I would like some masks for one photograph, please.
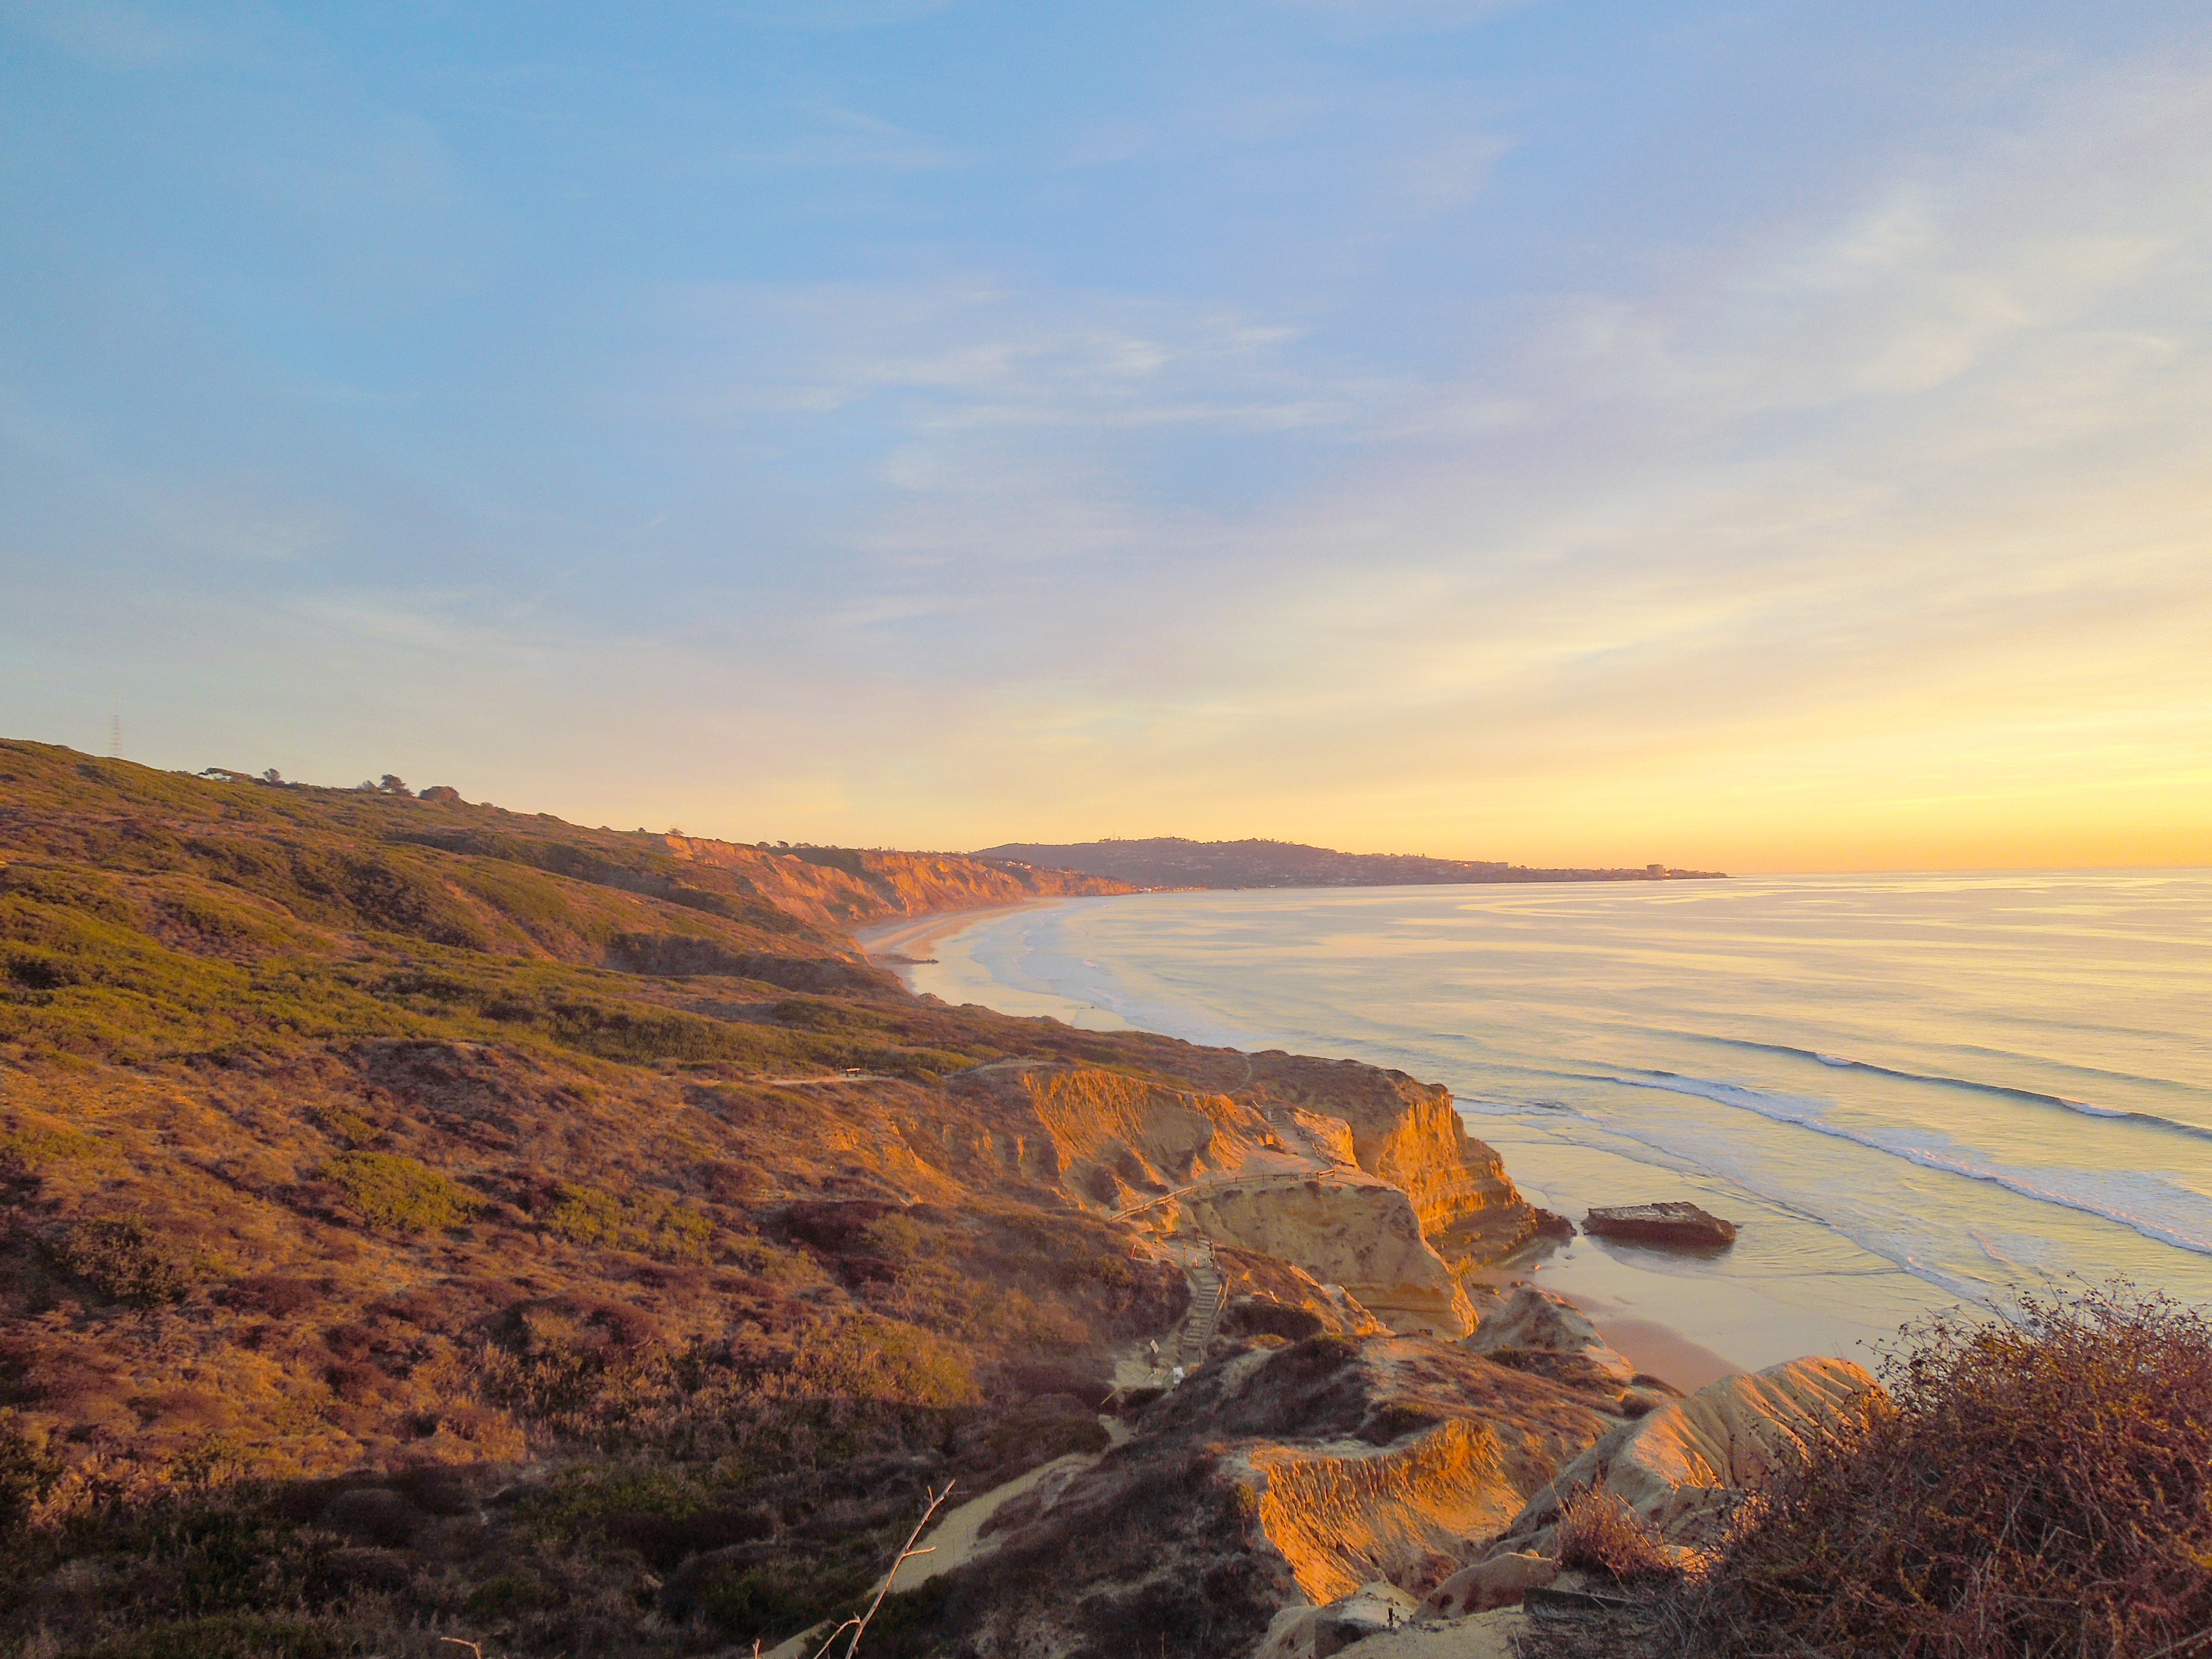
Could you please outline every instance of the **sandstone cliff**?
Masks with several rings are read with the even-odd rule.
[[[1321,1334],[1357,1337],[1382,1334],[1384,1328],[1365,1307],[1338,1285],[1323,1284],[1290,1262],[1271,1255],[1222,1245],[1214,1251],[1214,1263],[1222,1278],[1224,1310],[1218,1331],[1224,1340],[1269,1334],[1294,1341]]]
[[[1589,1319],[1564,1298],[1529,1285],[1521,1285],[1500,1305],[1483,1312],[1479,1328],[1462,1344],[1470,1351],[1514,1363],[1577,1387],[1620,1389],[1637,1376],[1633,1364],[1607,1344]]]
[[[1366,1066],[1264,1054],[1205,1073],[1237,1086],[1219,1092],[1097,1067],[1013,1061],[978,1068],[955,1080],[954,1092],[995,1112],[1000,1137],[1019,1142],[1022,1172],[1109,1214],[1138,1210],[1151,1231],[1191,1234],[1285,1261],[1325,1285],[1339,1286],[1393,1329],[1458,1337],[1474,1329],[1477,1317],[1440,1244],[1460,1261],[1486,1259],[1528,1238],[1535,1222],[1488,1147],[1465,1136],[1446,1091]]]
[[[1110,878],[954,855],[821,848],[775,850],[671,833],[664,838],[666,852],[676,859],[731,873],[740,890],[816,926],[850,927],[897,916],[987,908],[1040,898],[1127,893],[1137,890]]]
[[[1864,1368],[1840,1358],[1808,1358],[1720,1381],[1612,1432],[1573,1461],[1513,1522],[1504,1535],[1504,1547],[1544,1549],[1554,1535],[1564,1497],[1577,1487],[1600,1486],[1610,1489],[1676,1542],[1711,1544],[1737,1503],[1775,1469],[1802,1459],[1812,1442],[1865,1413],[1882,1392]]]
[[[1048,1496],[1016,1501],[999,1513],[983,1558],[951,1577],[945,1597],[961,1641],[990,1659],[1037,1653],[1150,1651],[1161,1629],[1206,1629],[1208,1652],[1249,1651],[1283,1609],[1328,1601],[1383,1579],[1415,1595],[1448,1576],[1565,1463],[1613,1423],[1574,1393],[1421,1337],[1316,1338],[1289,1345],[1267,1339],[1229,1349],[1137,1419],[1135,1437]]]
[[[1407,1074],[1347,1060],[1330,1061],[1270,1051],[1251,1055],[1250,1079],[1269,1096],[1345,1124],[1357,1167],[1408,1194],[1424,1238],[1449,1261],[1494,1260],[1535,1237],[1541,1218],[1520,1197],[1493,1148],[1468,1135],[1446,1088],[1417,1081]]]
[[[1269,1079],[1230,1095],[1180,1087],[1113,1070],[1014,1061],[979,1068],[956,1080],[956,1093],[990,1105],[1023,1148],[1023,1171],[1110,1214],[1151,1203],[1145,1222],[1156,1231],[1192,1234],[1288,1262],[1324,1285],[1339,1286],[1392,1328],[1459,1336],[1473,1328],[1475,1316],[1447,1263],[1425,1239],[1414,1200],[1403,1186],[1330,1156],[1328,1137],[1295,1128],[1296,1144],[1279,1136],[1267,1114],[1286,1112]],[[1438,1137],[1392,1136],[1387,1128],[1370,1133],[1388,1164],[1403,1179],[1421,1181],[1428,1173],[1409,1156],[1435,1145]],[[1334,1073],[1349,1085],[1384,1074],[1357,1066]],[[1432,1191],[1453,1179],[1447,1170]]]
[[[1459,1337],[1472,1329],[1475,1320],[1466,1297],[1445,1261],[1425,1242],[1411,1200],[1402,1189],[1355,1170],[1307,1177],[1287,1176],[1219,1182],[1199,1188],[1176,1200],[1190,1226],[1207,1237],[1288,1261],[1324,1284],[1338,1285],[1392,1328]]]
[[[1264,1116],[1255,1108],[1224,1095],[1099,1067],[1014,1060],[975,1068],[951,1080],[951,1093],[992,1114],[1023,1146],[1023,1167],[1033,1178],[1054,1183],[1093,1207],[1113,1212],[1196,1182],[1234,1173],[1272,1134]]]
[[[1517,1508],[1517,1493],[1504,1475],[1497,1434],[1486,1425],[1453,1418],[1400,1447],[1310,1449],[1269,1445],[1246,1455],[1245,1464],[1261,1484],[1258,1516],[1269,1544],[1290,1563],[1299,1591],[1314,1604],[1324,1604],[1378,1578],[1418,1575],[1431,1562],[1452,1559],[1471,1536],[1497,1530]]]

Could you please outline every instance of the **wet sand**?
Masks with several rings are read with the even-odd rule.
[[[1641,1371],[1661,1379],[1686,1395],[1722,1378],[1744,1374],[1754,1368],[1735,1362],[1668,1325],[1616,1309],[1618,1305],[1595,1295],[1563,1291],[1556,1282],[1542,1283],[1538,1277],[1544,1263],[1528,1263],[1473,1270],[1465,1276],[1471,1281],[1510,1293],[1510,1287],[1534,1284],[1585,1314],[1606,1341]]]
[[[944,912],[902,918],[852,930],[852,936],[871,958],[894,970],[910,990],[915,989],[912,965],[932,957],[939,940],[986,921],[1001,917],[1052,901],[1033,900],[1016,904]],[[889,957],[904,957],[908,961],[885,960]]]
[[[1658,1322],[1635,1317],[1593,1317],[1592,1321],[1606,1340],[1641,1371],[1659,1377],[1686,1395],[1722,1378],[1743,1374],[1746,1369]]]

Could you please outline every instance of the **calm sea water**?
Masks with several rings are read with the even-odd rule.
[[[1577,1217],[1589,1205],[1687,1197],[1743,1224],[1736,1249],[1710,1263],[1580,1239],[1541,1272],[1597,1313],[1663,1322],[1741,1365],[1879,1343],[1913,1315],[1960,1303],[1999,1304],[2013,1286],[2120,1275],[2194,1304],[2212,1304],[2212,872],[1747,878],[1717,883],[1258,891],[1068,901],[993,916],[932,942],[939,963],[911,970],[917,990],[1101,1028],[1127,1024],[1205,1042],[1358,1057],[1449,1085],[1473,1133],[1497,1146],[1524,1191]]]

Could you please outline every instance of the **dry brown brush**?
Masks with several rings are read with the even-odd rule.
[[[1914,1344],[1884,1368],[1891,1397],[1859,1425],[1816,1447],[1804,1467],[1782,1474],[1757,1501],[1709,1571],[1669,1608],[1679,1650],[1718,1659],[1878,1655],[1914,1659],[2198,1659],[2212,1655],[2212,1328],[2200,1312],[2118,1285],[2072,1295],[2027,1296],[2007,1323],[1944,1316],[1916,1329]]]
[[[1578,1490],[1568,1496],[1561,1508],[1559,1537],[1559,1558],[1563,1567],[1599,1573],[1624,1583],[1656,1581],[1678,1577],[1681,1569],[1656,1528],[1617,1493],[1601,1486]]]

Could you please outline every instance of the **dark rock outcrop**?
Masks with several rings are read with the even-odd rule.
[[[1737,1231],[1736,1224],[1712,1215],[1694,1204],[1684,1201],[1662,1202],[1590,1209],[1583,1224],[1584,1232],[1593,1237],[1667,1247],[1709,1249],[1725,1249],[1734,1243]]]

